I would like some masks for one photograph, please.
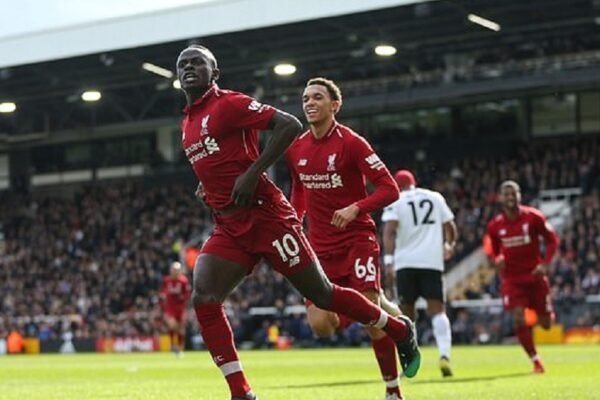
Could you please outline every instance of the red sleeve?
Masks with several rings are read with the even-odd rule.
[[[369,195],[356,203],[360,210],[360,214],[369,213],[383,208],[397,200],[400,196],[398,186],[383,162],[364,138],[358,136],[353,143],[353,157],[363,175],[377,188]]]
[[[236,128],[243,129],[257,129],[262,130],[267,129],[270,121],[276,110],[274,107],[262,104],[252,98],[241,93],[232,93],[225,95],[229,105],[227,112],[228,121]]]
[[[295,209],[299,219],[302,223],[306,212],[306,206],[304,190],[301,182],[299,181],[297,173],[294,168],[292,163],[288,157],[288,164],[290,169],[291,177],[291,189],[290,200],[293,207]]]
[[[487,231],[490,241],[491,246],[492,258],[497,262],[499,257],[501,257],[501,243],[495,228],[495,225],[492,220],[488,225]]]
[[[551,263],[555,255],[559,245],[560,241],[558,236],[549,222],[547,221],[542,213],[536,213],[537,217],[536,220],[539,232],[540,235],[544,237],[546,246],[545,254],[542,261],[546,265]]]

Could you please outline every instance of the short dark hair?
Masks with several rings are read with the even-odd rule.
[[[206,54],[213,64],[213,67],[217,69],[218,65],[216,58],[211,50],[204,46],[199,44],[190,44],[187,48],[182,51],[182,52],[186,50],[191,48],[200,50],[204,53]]]
[[[512,180],[507,180],[503,182],[502,182],[499,188],[500,192],[501,192],[506,188],[512,188],[517,192],[521,192],[520,186],[519,185],[516,181]]]
[[[309,79],[306,85],[307,87],[313,85],[319,85],[324,86],[327,90],[331,98],[336,101],[342,102],[342,95],[341,91],[334,81],[321,77],[318,77]]]

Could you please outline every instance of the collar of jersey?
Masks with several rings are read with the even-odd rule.
[[[184,113],[189,113],[192,108],[196,108],[213,95],[213,94],[218,95],[217,92],[219,88],[217,84],[213,83],[211,87],[199,98],[190,106],[190,105],[185,106],[184,110]]]
[[[321,142],[327,139],[332,136],[332,134],[337,127],[339,126],[338,122],[334,119],[332,124],[330,128],[328,130],[326,134],[322,137],[318,139],[311,133],[310,135],[311,139],[315,142]]]
[[[518,210],[517,217],[514,219],[509,218],[505,211],[503,210],[502,209],[502,213],[504,216],[505,220],[510,221],[517,221],[523,214],[525,210],[524,209],[523,205],[519,205],[518,208]]]

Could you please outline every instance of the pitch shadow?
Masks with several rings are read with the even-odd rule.
[[[297,389],[308,388],[331,387],[341,386],[356,385],[363,385],[377,383],[381,383],[381,380],[359,380],[357,381],[348,381],[330,382],[326,382],[310,384],[287,385],[281,386],[275,386],[267,387],[267,389]]]
[[[417,384],[447,384],[471,382],[488,381],[516,378],[526,376],[533,375],[529,372],[518,372],[516,373],[505,374],[492,376],[470,377],[458,378],[454,377],[450,378],[439,378],[422,380],[418,379],[414,381],[410,381],[410,385]],[[278,390],[287,389],[298,389],[309,388],[330,387],[360,385],[372,384],[382,382],[379,380],[360,380],[356,381],[324,382],[321,383],[272,386],[265,388]]]
[[[448,378],[440,378],[421,380],[411,381],[411,384],[444,384],[461,383],[470,382],[491,381],[495,380],[515,378],[532,375],[532,373],[528,372],[518,372],[514,373],[491,376],[469,377],[458,378],[454,377]]]

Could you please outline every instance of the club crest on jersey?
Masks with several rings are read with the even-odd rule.
[[[335,152],[334,154],[330,154],[327,161],[328,163],[327,167],[327,171],[336,171],[335,161],[336,159],[337,154]]]
[[[206,115],[201,121],[201,136],[204,136],[209,134],[208,129],[208,122],[210,117],[210,113],[209,115]]]

